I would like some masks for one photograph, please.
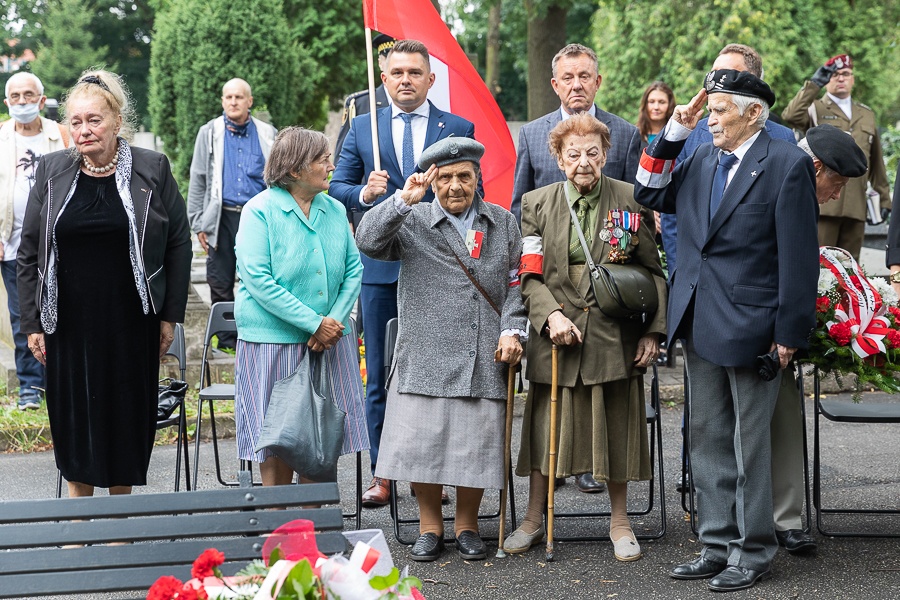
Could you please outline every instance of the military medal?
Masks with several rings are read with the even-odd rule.
[[[625,261],[625,254],[621,250],[614,248],[609,252],[608,257],[609,262],[616,263],[621,263]]]
[[[612,238],[612,234],[610,229],[604,228],[599,233],[599,238],[604,242],[609,243]]]

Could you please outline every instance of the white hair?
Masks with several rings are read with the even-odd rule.
[[[35,85],[40,96],[43,96],[44,92],[44,87],[41,81],[37,76],[30,72],[25,71],[21,71],[12,75],[7,81],[5,85],[5,97],[8,98],[9,94],[10,85],[21,79],[30,79]]]
[[[735,94],[732,94],[732,100],[737,108],[739,115],[743,116],[747,109],[754,104],[760,105],[761,111],[759,116],[756,121],[757,128],[762,129],[768,119],[770,110],[767,102],[759,98]]]
[[[812,150],[810,146],[807,138],[804,138],[797,143],[798,148],[802,150],[814,161],[819,162],[826,175],[836,174],[836,171],[835,171],[823,163],[815,154]]]

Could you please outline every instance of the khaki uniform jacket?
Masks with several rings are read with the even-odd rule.
[[[844,112],[826,95],[817,100],[821,88],[808,80],[782,112],[782,118],[787,125],[803,132],[816,125],[828,124],[850,133],[864,153],[868,162],[868,174],[849,180],[840,198],[820,206],[820,216],[845,218],[861,221],[866,220],[866,196],[867,182],[871,182],[873,188],[879,195],[881,208],[891,209],[890,191],[874,112],[868,106],[856,101],[852,102],[852,120],[848,120]]]
[[[666,286],[652,229],[653,213],[633,200],[633,185],[601,176],[601,188],[597,223],[593,228],[594,234],[588,242],[595,264],[609,264],[608,255],[612,247],[597,236],[603,227],[609,210],[617,208],[631,212],[640,212],[642,221],[638,231],[639,245],[628,245],[626,252],[632,263],[644,266],[653,274],[659,297],[659,306],[656,313],[646,323],[611,319],[602,314],[590,290],[589,272],[586,266],[581,281],[572,282],[568,275],[571,219],[565,196],[565,182],[556,183],[525,194],[522,198],[522,233],[527,253],[539,237],[543,255],[543,276],[527,273],[520,274],[522,294],[532,328],[527,346],[526,376],[529,381],[551,384],[551,340],[543,333],[550,313],[560,309],[582,333],[584,342],[580,345],[559,347],[559,385],[573,388],[579,375],[587,386],[629,378],[644,371],[634,368],[634,360],[639,339],[649,333],[666,334]]]

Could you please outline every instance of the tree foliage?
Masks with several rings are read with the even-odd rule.
[[[48,3],[44,19],[44,28],[45,34],[37,46],[36,57],[31,66],[32,71],[42,80],[47,97],[61,98],[64,92],[71,86],[82,71],[93,66],[103,66],[108,55],[107,48],[103,46],[97,47],[94,43],[92,16],[88,10],[84,0],[53,0]]]
[[[304,109],[319,101],[311,82],[317,67],[294,40],[280,0],[247,0],[237,3],[226,0],[178,0],[157,15],[156,30],[151,58],[149,108],[155,133],[163,140],[167,154],[173,161],[175,175],[180,183],[186,183],[195,139],[200,126],[221,113],[221,90],[224,83],[234,77],[244,78],[251,85],[255,110],[267,110],[276,127],[298,122]]]
[[[604,108],[635,121],[643,88],[655,79],[664,80],[672,86],[679,102],[687,102],[702,85],[704,76],[721,48],[728,43],[735,42],[751,45],[762,54],[766,81],[772,86],[777,98],[775,112],[779,113],[817,68],[832,55],[848,51],[854,58],[856,79],[854,97],[870,105],[882,120],[897,118],[900,98],[900,9],[895,2],[885,3],[874,0],[746,0],[681,3],[662,3],[649,0],[601,0],[595,19],[594,41],[600,60],[600,70],[604,77],[600,101]]]

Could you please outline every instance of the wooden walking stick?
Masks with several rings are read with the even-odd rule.
[[[503,485],[500,498],[500,525],[497,558],[505,558],[506,554],[504,550],[505,532],[509,482],[509,475],[511,460],[511,442],[514,398],[515,392],[515,379],[518,365],[508,365],[508,382],[505,427]]]
[[[549,476],[547,518],[547,530],[546,561],[554,561],[553,533],[554,523],[554,505],[557,451],[557,439],[558,381],[558,346],[553,343],[551,353],[551,381],[550,414],[549,463]]]

